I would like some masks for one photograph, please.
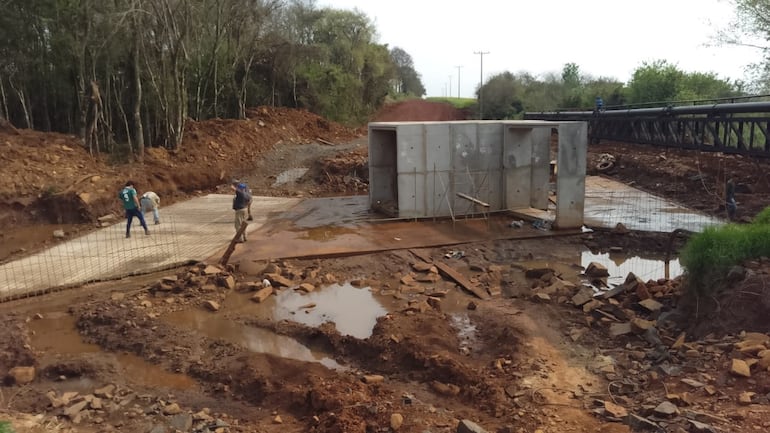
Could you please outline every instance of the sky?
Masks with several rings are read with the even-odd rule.
[[[614,78],[623,82],[629,81],[634,70],[643,63],[663,59],[687,72],[712,72],[724,79],[745,79],[745,66],[760,60],[760,54],[754,49],[732,46],[719,47],[713,42],[718,30],[728,27],[734,16],[733,6],[726,0],[419,0],[318,0],[317,5],[364,12],[374,23],[379,34],[378,42],[403,49],[411,55],[429,96],[446,96],[451,86],[451,95],[463,97],[473,97],[482,76],[482,57],[484,79],[505,71],[516,73],[525,71],[540,77],[549,72],[560,74],[564,64],[572,62],[578,65],[582,74]]]

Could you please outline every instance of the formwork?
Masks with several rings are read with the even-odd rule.
[[[397,218],[459,217],[481,213],[532,208],[546,210],[549,206],[549,192],[552,180],[550,136],[554,130],[559,134],[556,156],[558,170],[555,175],[555,226],[561,228],[582,227],[585,189],[587,124],[582,122],[514,121],[454,121],[449,122],[377,122],[369,124],[369,198],[371,207]]]

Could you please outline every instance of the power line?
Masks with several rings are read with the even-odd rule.
[[[480,76],[479,93],[478,97],[479,101],[479,120],[483,119],[483,101],[482,97],[483,77],[483,56],[486,54],[490,54],[490,52],[478,51],[473,53],[480,56]]]

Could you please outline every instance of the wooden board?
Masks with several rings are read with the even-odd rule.
[[[434,261],[433,263],[441,273],[453,280],[466,290],[477,296],[479,298],[485,300],[491,297],[484,291],[477,287],[461,274],[453,268],[447,264],[439,261]]]

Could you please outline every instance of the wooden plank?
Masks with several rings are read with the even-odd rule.
[[[449,265],[440,261],[436,261],[432,263],[437,267],[440,272],[457,283],[458,284],[465,289],[483,300],[489,299],[491,297],[485,292],[477,287],[461,274]]]
[[[223,266],[227,264],[231,255],[234,252],[236,244],[238,243],[237,240],[240,240],[248,225],[248,224],[245,220],[239,229],[236,233],[222,257],[219,262]]]
[[[459,197],[477,204],[487,208],[491,206],[487,203],[463,193],[459,192],[455,194]]]
[[[433,259],[422,251],[421,251],[414,249],[409,249],[408,251],[416,257],[422,260],[427,263],[433,263]]]

